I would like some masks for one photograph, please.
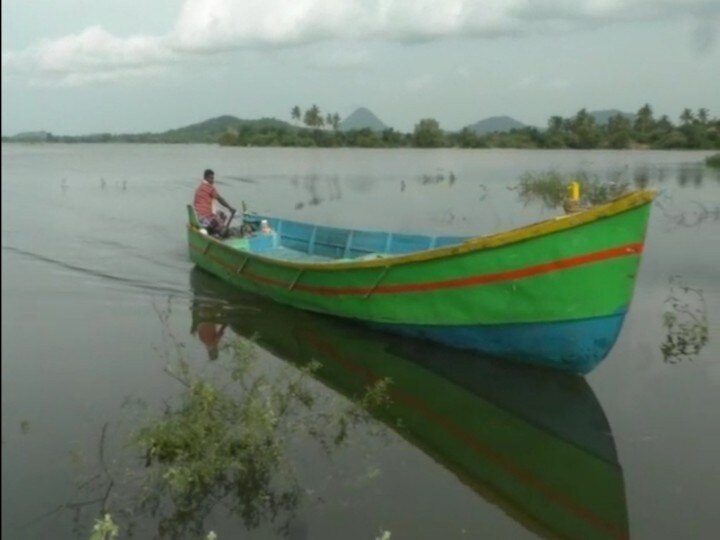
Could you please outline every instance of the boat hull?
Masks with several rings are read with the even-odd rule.
[[[608,354],[617,338],[630,303],[641,258],[653,192],[639,192],[586,212],[556,219],[493,236],[477,238],[437,248],[369,260],[349,259],[326,262],[284,260],[275,256],[268,239],[257,238],[241,249],[205,235],[192,226],[187,229],[191,259],[199,266],[238,287],[298,308],[351,319],[393,332],[425,338],[455,347],[475,350],[494,356],[583,373],[590,371]],[[339,239],[335,250],[347,252],[358,247],[355,231],[314,227],[267,217],[279,240],[307,251],[308,257],[320,250],[333,248],[330,240],[321,245],[318,236]],[[368,251],[371,243],[391,245],[393,235],[378,232],[386,236],[366,237]]]
[[[613,346],[620,332],[625,313],[610,316],[579,320],[538,323],[526,323],[491,325],[440,326],[426,325],[393,325],[373,324],[376,329],[403,335],[429,340],[457,348],[480,351],[488,355],[501,358],[508,358],[526,363],[572,371],[583,374],[590,372],[605,358]]]

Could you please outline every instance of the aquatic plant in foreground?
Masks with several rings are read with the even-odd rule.
[[[110,514],[104,514],[101,519],[97,519],[91,533],[90,540],[112,540],[118,537],[119,531],[119,527],[114,522]]]
[[[347,442],[351,427],[369,419],[368,410],[384,405],[388,381],[380,380],[368,388],[366,394],[347,407],[326,412],[317,407],[320,398],[308,385],[308,378],[319,366],[314,362],[298,370],[285,369],[270,375],[257,364],[257,350],[253,342],[238,339],[226,347],[230,354],[230,382],[225,386],[193,373],[188,362],[181,358],[166,370],[185,387],[177,406],[168,406],[161,418],[153,418],[138,431],[133,441],[144,453],[148,472],[143,508],[166,516],[160,522],[161,534],[175,535],[180,532],[202,533],[204,520],[219,502],[241,518],[248,529],[256,528],[267,519],[271,520],[283,513],[289,516],[288,524],[305,493],[296,480],[288,450],[293,437],[309,436],[328,453]]]
[[[626,193],[629,187],[629,183],[620,181],[603,182],[596,177],[592,177],[587,173],[583,172],[567,175],[552,170],[538,173],[526,173],[521,176],[517,189],[518,196],[524,205],[537,201],[541,202],[546,208],[553,209],[560,207],[567,196],[568,186],[571,182],[578,182],[580,186],[581,201],[587,204],[593,205],[605,203]]]
[[[166,311],[156,309],[164,328],[162,346],[157,350],[164,363],[164,371],[180,384],[180,391],[164,398],[160,413],[142,398],[127,398],[124,406],[132,417],[102,425],[95,466],[88,464],[83,451],[77,451],[74,466],[78,468],[75,498],[33,520],[34,524],[62,510],[73,513],[74,533],[83,538],[92,526],[92,540],[112,540],[121,531],[123,537],[210,538],[215,534],[207,529],[218,519],[231,520],[240,531],[272,526],[278,535],[287,536],[300,506],[325,503],[316,485],[300,486],[297,468],[297,447],[316,447],[316,456],[330,458],[354,441],[359,429],[374,438],[387,436],[387,427],[372,418],[389,402],[389,379],[377,379],[348,399],[321,390],[313,375],[320,365],[312,361],[299,368],[275,362],[263,355],[253,339],[237,338],[225,344],[217,361],[209,362],[192,359],[187,347],[169,330],[170,303]],[[368,479],[376,477],[377,467],[367,467],[374,472]]]

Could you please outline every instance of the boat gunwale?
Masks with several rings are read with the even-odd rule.
[[[509,245],[559,232],[614,216],[649,203],[653,200],[656,194],[655,190],[645,189],[626,194],[606,203],[572,214],[559,216],[506,231],[470,238],[460,243],[411,253],[385,256],[376,259],[364,260],[351,259],[338,262],[319,262],[291,261],[265,256],[260,252],[247,251],[230,246],[220,240],[210,236],[204,236],[210,241],[236,254],[242,254],[268,263],[290,268],[326,271],[332,271],[384,267],[427,261]],[[200,236],[199,230],[188,223],[187,228]]]

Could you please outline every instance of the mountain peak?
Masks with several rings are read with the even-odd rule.
[[[340,131],[347,131],[364,129],[368,129],[380,132],[388,129],[388,126],[381,121],[372,111],[365,107],[359,107],[338,125]]]

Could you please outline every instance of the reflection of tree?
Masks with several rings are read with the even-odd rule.
[[[705,172],[704,167],[695,165],[690,167],[684,166],[679,169],[677,175],[677,179],[679,187],[688,187],[691,183],[694,187],[698,187],[702,186],[705,176]]]
[[[702,290],[691,287],[681,281],[680,276],[671,276],[670,281],[670,291],[665,303],[666,310],[663,314],[663,323],[666,333],[666,338],[661,347],[664,361],[668,363],[676,363],[686,360],[692,360],[708,342],[709,336],[706,306]]]

